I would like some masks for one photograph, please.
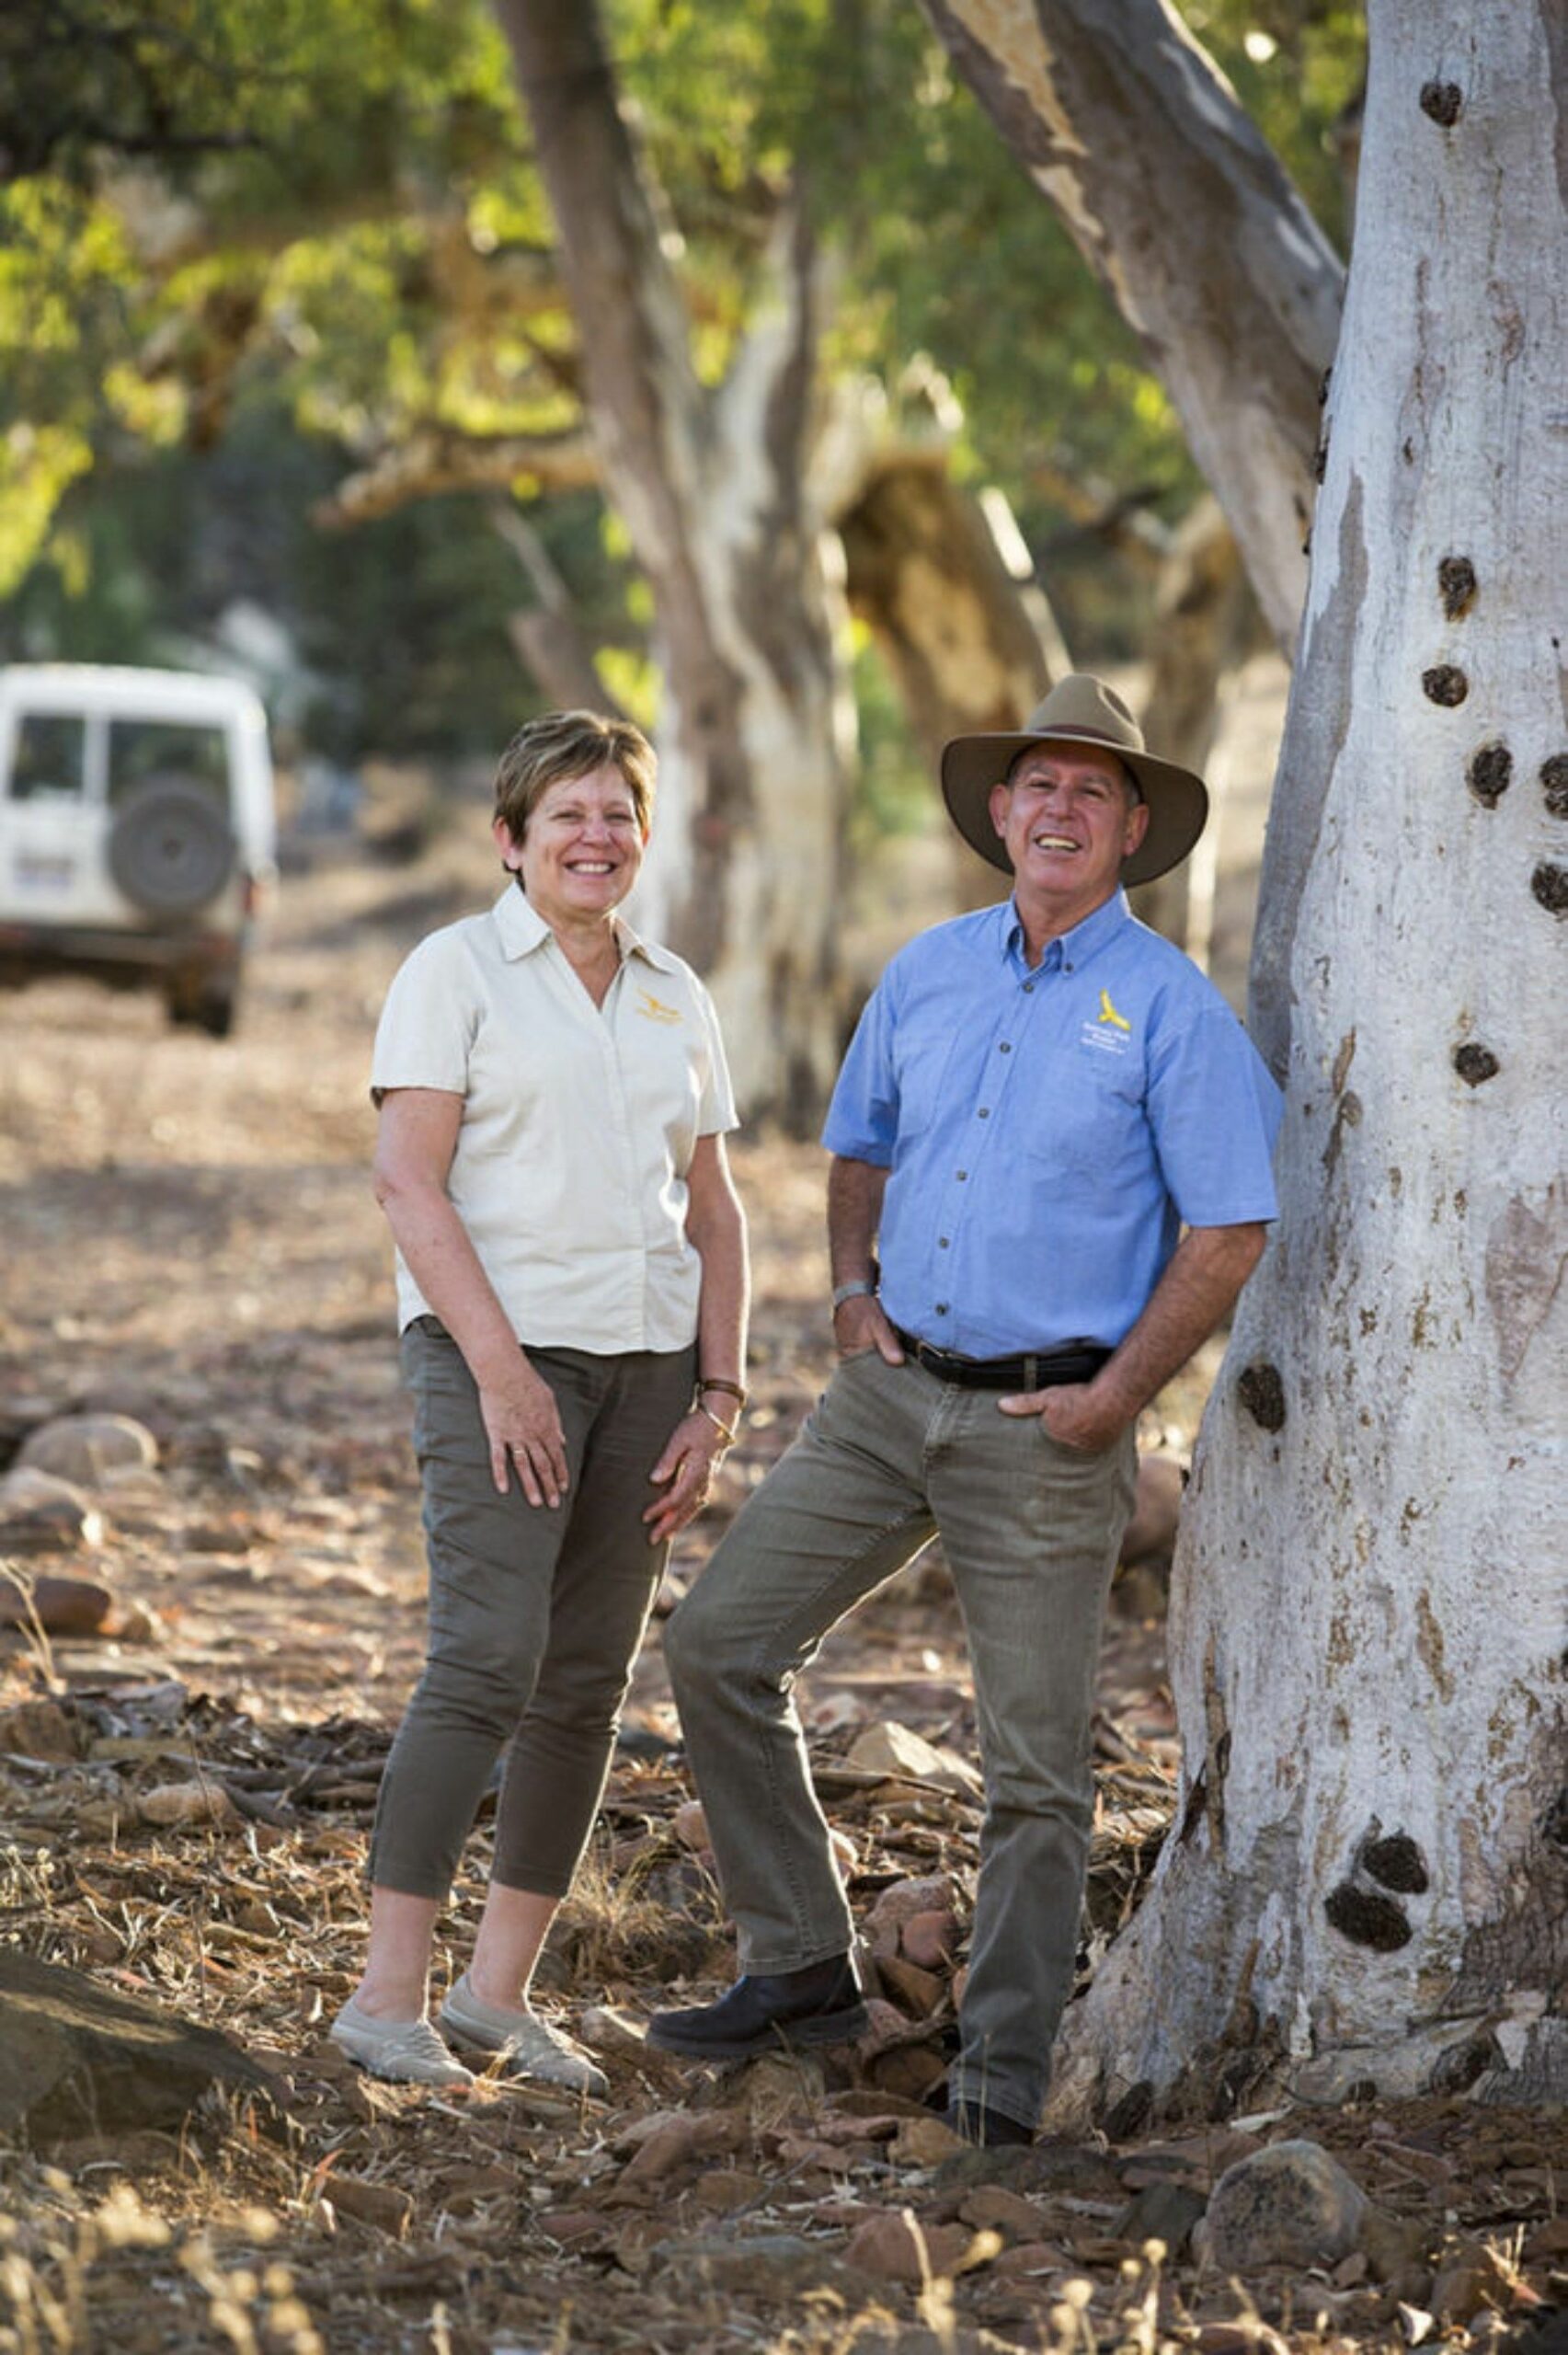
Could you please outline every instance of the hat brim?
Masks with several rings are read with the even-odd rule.
[[[1039,744],[1059,742],[1114,753],[1137,778],[1150,817],[1141,844],[1122,864],[1120,881],[1128,886],[1150,881],[1181,863],[1196,846],[1208,818],[1209,797],[1203,780],[1192,772],[1147,753],[1128,752],[1101,737],[1065,729],[978,734],[955,739],[944,747],[941,762],[941,783],[946,808],[960,833],[987,862],[1011,876],[1013,867],[990,814],[990,796],[1019,753]]]

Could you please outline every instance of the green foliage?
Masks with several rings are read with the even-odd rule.
[[[575,334],[552,264],[553,236],[504,44],[485,0],[17,0],[0,23],[0,158],[17,176],[0,190],[0,594],[31,577],[16,625],[71,640],[70,599],[107,567],[92,632],[141,615],[159,580],[126,535],[132,515],[149,546],[187,473],[218,480],[229,439],[261,436],[272,454],[274,504],[290,502],[289,572],[269,581],[324,671],[360,681],[324,723],[344,746],[374,741],[399,679],[432,678],[470,616],[479,672],[509,661],[501,623],[522,577],[468,500],[323,541],[307,518],[338,475],[429,431],[483,436],[564,431],[580,419]],[[1070,601],[1077,558],[1105,570],[1065,490],[1185,506],[1195,480],[1168,401],[1047,206],[956,77],[910,0],[755,0],[716,10],[690,0],[601,0],[623,89],[664,194],[700,369],[716,378],[747,319],[761,246],[786,187],[800,188],[834,264],[825,366],[951,385],[964,416],[957,463],[1004,487]],[[1193,0],[1188,14],[1330,224],[1339,201],[1332,125],[1361,74],[1359,16],[1330,0]],[[532,507],[635,705],[649,698],[636,589],[590,498]],[[461,695],[432,684],[408,723],[419,741],[462,741]],[[1070,617],[1116,649],[1125,592],[1097,586]],[[130,484],[141,472],[159,489],[145,510]]]

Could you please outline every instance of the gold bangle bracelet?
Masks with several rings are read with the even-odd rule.
[[[732,1446],[737,1442],[737,1429],[728,1426],[699,1399],[696,1403],[696,1410],[711,1422],[719,1432],[727,1446]]]

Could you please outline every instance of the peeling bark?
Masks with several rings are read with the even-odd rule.
[[[1303,547],[1312,501],[1321,382],[1335,350],[1344,270],[1288,178],[1215,66],[1161,0],[939,0],[922,2],[955,62],[1132,327],[1179,410],[1196,459],[1230,519],[1268,626],[1288,657],[1294,646],[1307,575]]]
[[[868,622],[898,687],[928,769],[934,776],[944,742],[957,734],[1017,728],[1070,664],[1060,632],[1000,492],[974,499],[953,480],[944,449],[889,453],[871,467],[854,500],[838,517],[850,609]],[[981,906],[999,895],[998,879],[956,835],[953,842],[956,904]]]
[[[1482,2070],[1485,2091],[1540,2100],[1568,2092],[1568,1794],[1565,1790],[1561,1405],[1568,1391],[1568,1186],[1561,1118],[1568,1058],[1551,986],[1561,937],[1530,882],[1554,821],[1542,796],[1474,790],[1476,749],[1508,741],[1520,774],[1537,775],[1562,736],[1560,522],[1568,490],[1568,442],[1557,429],[1568,298],[1559,127],[1568,108],[1568,52],[1533,10],[1492,12],[1481,34],[1464,0],[1374,0],[1361,201],[1309,602],[1282,757],[1288,842],[1271,844],[1276,912],[1287,872],[1300,903],[1256,960],[1271,1051],[1287,1079],[1279,1231],[1243,1300],[1203,1430],[1174,1569],[1171,1656],[1185,1755],[1186,1836],[1168,1843],[1150,1894],[1064,2039],[1056,2115],[1105,2107],[1139,2083],[1169,2089],[1213,2043],[1243,1979],[1285,2085],[1336,2084],[1336,2063],[1400,2091]],[[1462,703],[1433,700],[1425,680],[1447,665],[1469,681]],[[1227,1731],[1223,1817],[1212,1802],[1214,1728]],[[1458,1051],[1484,1040],[1496,1068],[1479,1085]],[[1276,1369],[1281,1413],[1260,1413],[1260,1368]]]
[[[816,350],[813,261],[802,218],[783,217],[751,321],[718,388],[698,381],[680,290],[665,253],[655,188],[631,140],[592,0],[495,0],[535,134],[537,159],[558,227],[561,269],[580,338],[591,425],[606,491],[623,519],[653,592],[665,671],[659,812],[636,914],[698,964],[713,988],[747,1109],[777,1109],[797,1125],[808,1120],[832,1078],[839,1041],[835,908],[849,722],[835,664],[830,593],[820,559],[822,525],[808,499],[806,465]]]

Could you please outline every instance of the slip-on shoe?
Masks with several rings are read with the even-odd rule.
[[[646,2041],[654,2048],[702,2059],[743,2059],[786,2045],[813,2046],[851,2041],[864,2033],[869,2022],[853,1963],[846,1954],[791,1972],[744,1976],[721,1998],[708,2005],[655,2015],[649,2023]]]
[[[452,2055],[429,2019],[422,2016],[412,2021],[386,2020],[363,2012],[351,1997],[338,2013],[328,2032],[329,2040],[367,2074],[393,2082],[406,2082],[449,2087],[474,2085],[475,2075]]]
[[[504,2059],[506,2075],[548,2084],[601,2099],[609,2093],[606,2074],[567,2038],[531,2010],[517,2012],[491,2005],[475,1993],[464,1972],[448,1993],[439,2015],[441,2026],[455,2042]]]

